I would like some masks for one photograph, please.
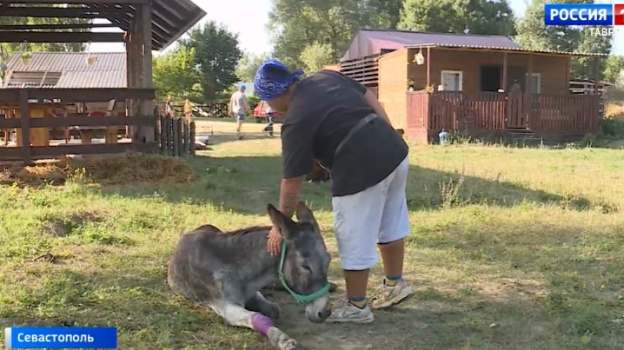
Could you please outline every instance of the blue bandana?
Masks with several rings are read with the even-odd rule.
[[[267,59],[259,68],[255,76],[254,83],[254,88],[255,92],[260,99],[267,101],[276,98],[285,93],[291,84],[299,79],[303,72],[302,70],[298,70],[292,73],[290,73],[287,67],[279,61],[274,59]]]

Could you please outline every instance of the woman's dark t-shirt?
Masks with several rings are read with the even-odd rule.
[[[336,148],[354,126],[362,119],[374,112],[364,97],[366,87],[337,72],[329,71],[321,71],[301,80],[295,90],[287,112],[284,116],[281,135],[282,141],[283,179],[304,176],[312,170],[314,159],[318,159],[322,165],[330,169],[332,180],[331,188],[333,196],[344,196],[360,192],[379,183],[391,173],[407,156],[409,149],[399,134],[381,117],[376,118],[361,128],[346,142],[336,159],[334,155]]]

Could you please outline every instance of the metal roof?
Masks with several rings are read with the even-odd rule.
[[[21,87],[23,83],[28,86],[33,84],[26,75],[19,73],[34,72],[56,72],[61,73],[58,82],[52,86],[47,85],[41,87],[68,88],[126,88],[126,54],[122,52],[107,53],[57,52],[31,52],[32,57],[28,65],[24,65],[21,60],[21,53],[15,53],[7,60],[7,72],[11,73],[11,78],[5,82],[5,87]],[[88,55],[95,57],[97,61],[92,65],[88,65],[86,61]]]
[[[369,29],[363,29],[358,31],[342,59],[347,60],[354,59],[377,54],[384,50],[396,50],[404,48],[407,46],[436,43],[442,45],[454,45],[487,46],[502,47],[510,49],[521,49],[521,46],[516,43],[506,36],[501,36],[466,34],[442,33],[438,33],[411,31],[379,30]]]
[[[343,61],[355,59],[378,54],[385,50],[397,50],[405,48],[420,47],[434,47],[463,48],[496,51],[508,51],[527,52],[568,55],[604,57],[609,55],[589,53],[575,53],[559,51],[539,50],[532,50],[526,49],[521,46],[508,37],[504,36],[448,33],[437,33],[413,31],[379,30],[369,29],[363,29],[358,31],[347,50],[341,59]]]
[[[481,50],[495,51],[510,52],[510,51],[517,52],[529,53],[542,54],[550,54],[563,55],[585,57],[608,57],[610,54],[592,53],[582,53],[570,52],[554,50],[536,50],[526,49],[521,47],[515,48],[488,46],[466,45],[441,44],[435,43],[427,43],[429,44],[409,45],[404,47],[409,48],[420,48],[431,47],[454,48],[461,48]]]

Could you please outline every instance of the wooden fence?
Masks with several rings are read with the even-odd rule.
[[[118,127],[129,126],[134,129],[155,128],[158,120],[158,116],[118,116],[90,117],[83,114],[73,114],[65,113],[59,116],[54,113],[55,109],[64,109],[72,103],[83,102],[107,102],[111,100],[152,100],[154,96],[154,89],[39,89],[0,89],[0,110],[5,111],[5,118],[0,120],[0,129],[4,129],[5,139],[9,134],[8,130],[16,129],[15,147],[0,147],[0,160],[20,160],[26,165],[32,164],[33,159],[54,158],[70,154],[81,155],[120,153],[131,151],[150,153],[158,153],[158,142],[147,140],[141,143],[137,140],[121,143],[116,141]],[[82,134],[98,130],[106,134],[106,143],[94,144],[85,143],[79,144],[70,144],[66,138],[64,145],[61,139],[55,146],[49,141],[54,129],[76,129]],[[90,140],[92,136],[82,137]],[[115,137],[111,137],[114,130]]]
[[[535,94],[520,94],[485,92],[472,95],[461,92],[408,92],[406,132],[411,138],[416,138],[422,141],[430,139],[443,129],[452,132],[466,132],[472,136],[477,136],[522,131],[546,135],[581,136],[598,131],[601,116],[599,112],[600,97],[596,95],[580,95],[550,96]]]
[[[196,128],[194,120],[190,124],[186,122],[185,118],[176,118],[161,116],[159,119],[159,126],[157,129],[157,140],[159,140],[159,146],[160,154],[164,155],[177,156],[177,157],[188,154],[193,155],[195,154],[195,138]]]

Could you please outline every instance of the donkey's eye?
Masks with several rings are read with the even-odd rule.
[[[305,265],[301,265],[301,268],[308,271],[309,272],[311,272],[311,269],[309,265],[303,264]]]

